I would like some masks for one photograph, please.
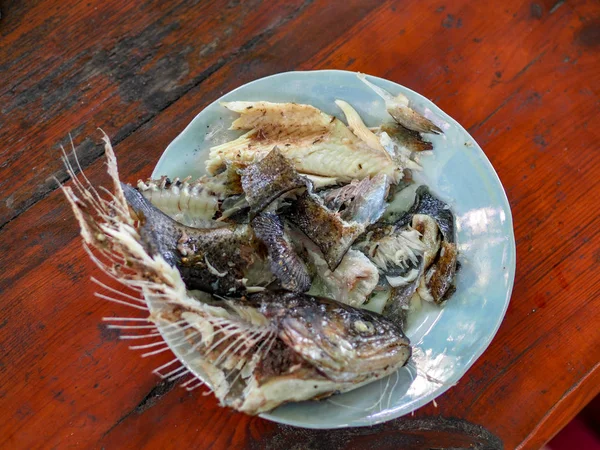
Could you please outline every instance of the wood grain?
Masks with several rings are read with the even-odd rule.
[[[600,138],[599,92],[600,8],[597,2],[387,2],[372,1],[222,2],[65,2],[43,0],[32,2],[3,2],[0,6],[0,136],[4,144],[0,157],[0,446],[14,448],[63,447],[127,447],[272,448],[420,448],[476,445],[494,448],[500,439],[505,448],[539,448],[599,391],[600,362],[600,276],[595,268],[600,261],[600,246],[597,198],[600,169],[594,162]],[[98,274],[79,245],[75,223],[51,176],[67,179],[58,160],[58,146],[72,134],[88,176],[100,182],[105,181],[98,126],[112,136],[124,181],[147,176],[165,147],[203,107],[227,91],[253,79],[285,70],[321,68],[358,70],[394,80],[423,93],[470,130],[493,163],[507,191],[513,212],[517,246],[517,275],[511,305],[495,340],[457,386],[415,414],[377,427],[324,432],[293,429],[219,408],[214,398],[161,383],[150,371],[168,360],[169,354],[143,360],[100,323],[102,316],[122,315],[122,308],[93,297],[94,287],[87,278]],[[440,432],[423,432],[429,425]]]

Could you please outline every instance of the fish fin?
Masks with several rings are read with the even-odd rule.
[[[393,118],[401,125],[411,130],[424,133],[444,134],[442,130],[430,120],[425,117],[408,106],[398,105],[388,110],[388,111]]]

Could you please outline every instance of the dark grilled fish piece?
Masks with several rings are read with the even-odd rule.
[[[249,165],[242,171],[241,180],[246,199],[250,207],[250,216],[252,218],[267,207],[275,200],[291,190],[306,187],[308,182],[306,178],[299,175],[291,162],[284,156],[276,146],[269,154],[259,161]]]
[[[433,145],[431,142],[425,141],[418,131],[411,130],[399,124],[393,124],[385,124],[380,127],[380,131],[385,132],[398,144],[413,152],[419,152],[433,150]]]
[[[307,191],[295,201],[286,213],[289,220],[305,234],[319,247],[330,269],[334,271],[356,238],[362,234],[367,226],[377,221],[383,213],[386,205],[385,201],[389,187],[387,175],[381,174],[359,186],[350,193],[340,193],[344,203],[349,205],[341,214],[326,207],[321,198]],[[338,194],[333,194],[331,204],[341,206],[339,200],[335,200]]]
[[[412,222],[414,216],[418,214],[430,216],[435,220],[444,238],[447,242],[455,242],[455,229],[454,216],[449,206],[444,202],[433,196],[429,191],[428,186],[422,185],[417,189],[414,202],[409,211],[401,213],[397,215],[393,215],[386,219],[387,222],[393,222],[398,227],[402,227],[406,226]]]
[[[429,300],[433,299],[434,302],[438,304],[444,303],[450,297],[447,294],[453,290],[453,283],[457,268],[457,262],[458,252],[456,244],[445,241],[442,241],[441,248],[436,261],[432,265],[426,272],[421,285],[418,289],[419,294]],[[428,294],[431,298],[427,298]]]
[[[422,234],[424,238],[429,235],[429,243],[424,241],[426,247],[424,273],[416,292],[424,299],[441,305],[448,297],[447,293],[451,291],[456,271],[458,252],[455,236],[455,223],[454,216],[448,205],[431,194],[426,186],[420,186],[416,192],[415,201],[410,210],[397,219],[396,226],[404,226],[410,224]],[[431,234],[427,232],[428,224],[433,219],[438,227],[442,237],[441,243],[437,242]]]
[[[287,218],[314,242],[322,252],[326,262],[332,272],[338,266],[343,257],[354,241],[364,230],[364,225],[354,222],[346,222],[340,218],[338,214],[332,212],[325,207],[319,199],[307,191],[297,199],[287,213]]]
[[[375,373],[388,370],[393,367],[397,368],[405,364],[411,354],[410,341],[404,334],[400,326],[374,312],[356,308],[325,298],[295,293],[266,291],[248,296],[244,304],[254,307],[270,321],[278,330],[278,337],[305,360],[315,367],[329,379],[338,382],[361,382]]]
[[[304,292],[309,290],[311,285],[311,280],[305,264],[296,253],[293,247],[284,234],[284,225],[282,220],[274,213],[262,213],[252,220],[251,224],[255,234],[266,246],[268,253],[271,271],[279,281],[282,288],[290,291],[299,292]]]
[[[273,278],[268,269],[267,252],[261,241],[257,239],[250,225],[229,226],[213,229],[195,229],[180,224],[163,213],[147,201],[140,192],[130,186],[122,184],[122,188],[128,204],[142,224],[138,231],[147,252],[151,255],[160,255],[172,266],[177,267],[188,289],[197,289],[216,294],[232,294],[245,291],[247,286],[260,286],[269,283]]]

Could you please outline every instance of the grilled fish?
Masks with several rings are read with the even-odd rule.
[[[452,291],[452,285],[456,271],[458,252],[456,242],[454,216],[449,206],[431,194],[426,186],[420,186],[416,192],[415,200],[409,211],[395,218],[396,226],[403,226],[409,223],[422,234],[426,249],[425,253],[424,270],[417,292],[422,299],[440,304],[447,300],[447,294]]]
[[[389,156],[378,150],[373,149],[356,136],[338,119],[324,113],[313,106],[289,103],[249,102],[232,102],[222,104],[230,110],[242,114],[232,124],[232,129],[250,130],[238,139],[212,148],[207,162],[207,171],[212,174],[217,173],[229,161],[252,162],[265,156],[276,145],[285,157],[291,160],[297,170],[301,173],[336,179],[340,182],[349,182],[354,179],[360,179],[382,173],[387,175],[392,182],[398,181],[402,175],[402,169],[391,163]]]
[[[194,372],[183,366],[170,372],[171,379],[189,375],[196,387],[204,383],[211,389],[222,404],[250,414],[264,412],[284,403],[324,397],[337,392],[347,391],[393,372],[406,363],[411,354],[410,343],[398,326],[380,315],[348,306],[332,300],[298,293],[265,291],[240,298],[221,297],[217,299],[208,294],[194,295],[189,291],[179,269],[164,258],[173,256],[148,243],[153,237],[148,232],[173,234],[173,224],[161,219],[154,230],[145,229],[156,213],[139,192],[119,182],[115,156],[109,142],[105,137],[109,173],[113,182],[113,192],[108,199],[100,198],[97,190],[79,180],[66,161],[68,171],[74,181],[72,186],[61,186],[80,226],[82,238],[91,256],[101,269],[138,297],[111,287],[114,297],[101,295],[107,299],[145,310],[145,304],[151,305],[147,322],[156,324],[157,330],[170,336],[169,345],[188,355],[187,362]],[[165,345],[152,353],[159,353],[169,348]],[[156,348],[156,343],[141,347]],[[197,379],[195,373],[202,374],[202,380]]]
[[[389,123],[391,124],[385,124],[374,130],[375,135],[380,135],[385,132],[389,135],[392,140],[400,146],[412,152],[419,152],[433,150],[433,144],[423,139],[419,132],[411,130],[399,124]]]

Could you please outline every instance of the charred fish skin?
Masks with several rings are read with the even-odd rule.
[[[452,243],[455,243],[455,223],[454,216],[449,206],[444,202],[433,196],[430,192],[428,186],[422,185],[416,190],[415,201],[409,210],[399,216],[393,217],[387,220],[393,222],[399,227],[405,226],[411,223],[413,216],[420,214],[432,217],[436,222],[445,240]]]
[[[172,266],[177,267],[188,289],[197,289],[212,293],[227,294],[245,290],[244,279],[248,279],[251,284],[268,282],[267,271],[251,280],[248,273],[260,273],[261,268],[266,268],[266,252],[261,243],[257,240],[249,226],[245,225],[212,229],[195,229],[179,224],[149,203],[140,192],[130,186],[121,184],[127,202],[142,223],[139,230],[140,236],[148,253],[152,255],[160,255]]]
[[[380,127],[380,132],[386,132],[395,142],[413,152],[420,152],[433,150],[433,143],[424,140],[419,132],[407,128],[399,124],[385,124]]]
[[[336,200],[337,194],[333,194],[334,199],[329,202],[339,207],[346,203],[347,207],[342,213],[332,211],[326,207],[321,198],[307,191],[297,199],[287,213],[287,218],[314,242],[322,252],[331,271],[335,270],[352,244],[363,232],[367,226],[377,221],[383,215],[386,205],[385,200],[388,194],[389,186],[388,177],[384,174],[380,174],[375,177],[359,183],[355,185],[351,192],[345,192],[343,187],[340,194],[343,200]]]
[[[307,191],[294,202],[292,208],[286,213],[286,217],[314,242],[322,252],[329,267],[333,271],[339,264],[343,257],[354,241],[364,230],[364,226],[357,223],[347,223],[341,220],[338,215],[331,212],[317,199]]]
[[[425,276],[425,286],[436,304],[441,304],[448,300],[449,294],[453,289],[453,283],[457,269],[457,265],[458,251],[455,243],[443,241],[441,245],[441,249],[438,258],[428,270]]]
[[[361,382],[378,374],[388,373],[404,365],[411,356],[410,342],[400,327],[377,313],[352,307],[330,299],[288,292],[262,292],[248,297],[247,302],[255,307],[278,328],[278,337],[303,358],[332,380],[339,382]]]
[[[292,245],[285,239],[283,221],[274,213],[263,213],[256,217],[251,223],[253,230],[256,235],[265,245],[267,249],[269,257],[271,271],[280,282],[282,288],[295,292],[304,292],[310,289],[311,283],[311,278],[304,263],[296,253]]]
[[[307,179],[299,175],[290,161],[284,157],[280,150],[276,146],[270,153],[261,160],[246,167],[241,173],[241,178],[242,186],[251,209],[250,210],[251,217],[253,217],[282,195],[294,189],[302,188],[307,186]]]

